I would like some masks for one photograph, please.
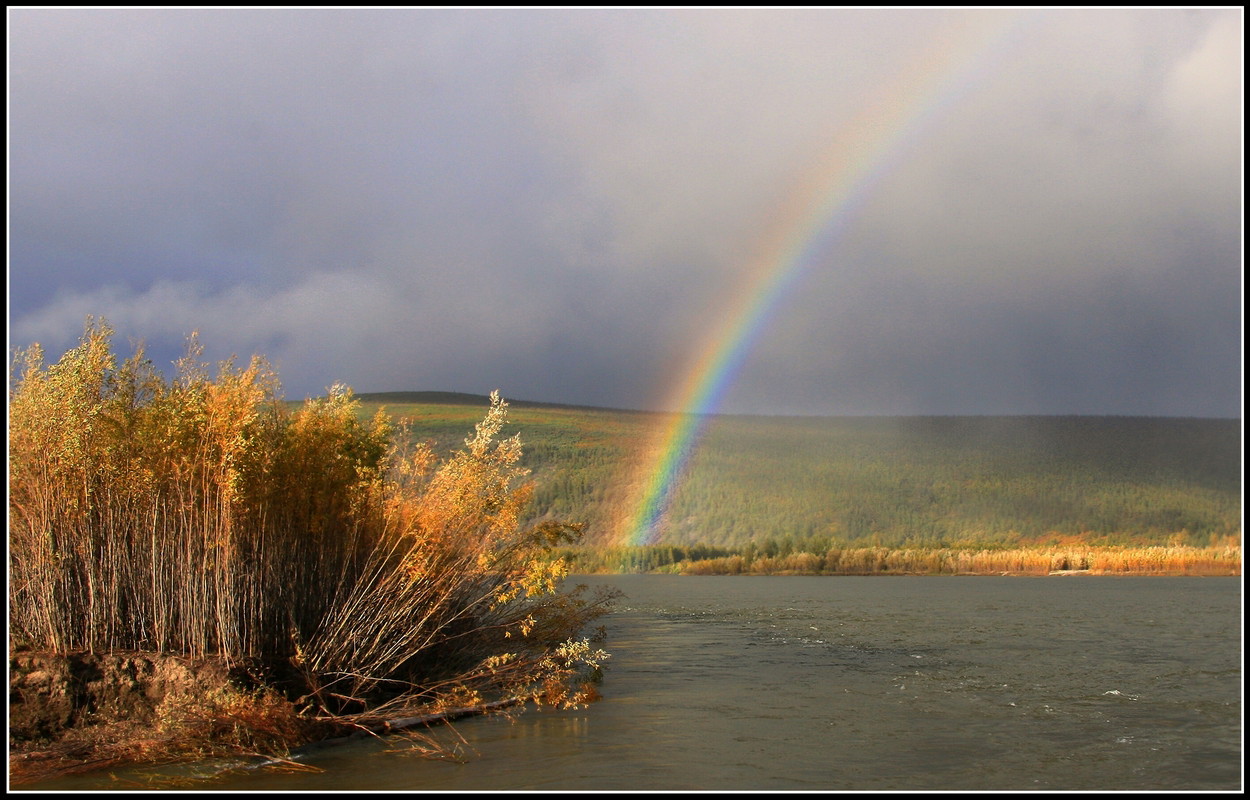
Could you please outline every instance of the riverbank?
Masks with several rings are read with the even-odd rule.
[[[368,736],[400,735],[419,750],[442,757],[448,753],[421,734],[422,729],[470,716],[513,712],[531,701],[556,705],[554,698],[513,696],[461,705],[434,700],[421,706],[401,704],[392,712],[337,716],[310,716],[300,712],[299,679],[295,672],[256,664],[228,664],[222,657],[190,658],[176,654],[132,652],[105,654],[22,651],[10,654],[9,784],[26,784],[66,776],[134,766],[150,767],[216,758],[241,767],[292,767],[307,753]],[[586,683],[565,705],[583,704],[598,699],[598,690]]]
[[[279,694],[273,686],[258,683],[253,669],[229,666],[220,658],[189,659],[182,656],[156,653],[64,654],[23,652],[10,655],[10,706],[9,783],[26,784],[67,776],[135,766],[154,767],[175,763],[219,758],[246,768],[292,768],[309,753],[369,736],[400,735],[423,752],[444,756],[446,752],[422,735],[422,729],[471,716],[515,712],[532,698],[512,697],[458,706],[433,703],[394,718],[380,715],[313,719],[298,713],[295,703]],[[598,699],[598,691],[583,686],[582,703]]]
[[[21,651],[10,653],[9,776],[13,784],[137,763],[158,764],[215,756],[277,757],[302,744],[350,731],[350,727],[332,720],[300,718],[291,702],[272,685],[264,683],[258,665],[232,665],[217,657],[191,658],[165,653],[122,652],[106,654]]]

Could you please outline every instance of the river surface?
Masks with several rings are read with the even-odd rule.
[[[625,575],[576,578],[577,582],[614,585],[626,594],[606,623],[610,653],[600,702],[569,712],[528,710],[513,719],[480,716],[455,723],[464,763],[417,758],[386,740],[346,744],[307,757],[317,774],[251,772],[203,783],[205,789],[244,791],[440,790],[1239,790],[1242,786],[1242,595],[1240,578],[1095,577],[728,577]],[[97,775],[29,788],[120,788],[114,780]]]

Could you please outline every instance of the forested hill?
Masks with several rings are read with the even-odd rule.
[[[905,546],[977,546],[1067,542],[1107,544],[1222,544],[1239,541],[1241,530],[1241,420],[1235,419],[1060,416],[1002,417],[805,417],[717,416],[709,426],[672,501],[661,541],[669,544],[731,546],[770,541],[794,548],[817,548],[826,544]],[[668,415],[510,400],[510,433],[519,433],[537,487],[531,514],[586,523],[590,542],[616,545],[624,534],[618,521],[631,515],[649,456],[640,450]],[[413,437],[434,441],[439,448],[459,447],[489,403],[485,396],[424,392],[357,395],[369,416],[383,405],[392,416],[410,418]]]

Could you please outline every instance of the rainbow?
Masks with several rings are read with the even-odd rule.
[[[786,206],[778,212],[741,289],[663,406],[678,409],[668,424],[661,426],[631,484],[637,493],[631,516],[620,524],[616,539],[628,545],[652,544],[658,539],[669,504],[703,433],[747,357],[786,296],[818,260],[814,259],[848,224],[882,178],[939,113],[965,94],[989,64],[996,62],[1023,27],[1023,16],[1015,12],[1006,17],[978,17],[945,35],[935,36],[936,45],[900,74],[892,86],[839,131],[803,184],[790,194]]]

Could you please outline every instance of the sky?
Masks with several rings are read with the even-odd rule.
[[[107,319],[123,357],[140,341],[157,366],[169,366],[195,330],[210,360],[263,354],[275,366],[288,400],[320,394],[339,381],[359,392],[438,390],[620,408],[679,410],[689,401],[677,387],[706,366],[709,348],[741,346],[713,411],[758,414],[1092,414],[1241,417],[1242,364],[1243,9],[1201,9],[97,9],[8,9],[8,330],[10,354],[38,341],[52,361],[76,343],[88,315]],[[741,303],[781,276],[791,279],[742,333]],[[899,100],[898,117],[873,111]],[[821,207],[835,189],[847,200]]]

